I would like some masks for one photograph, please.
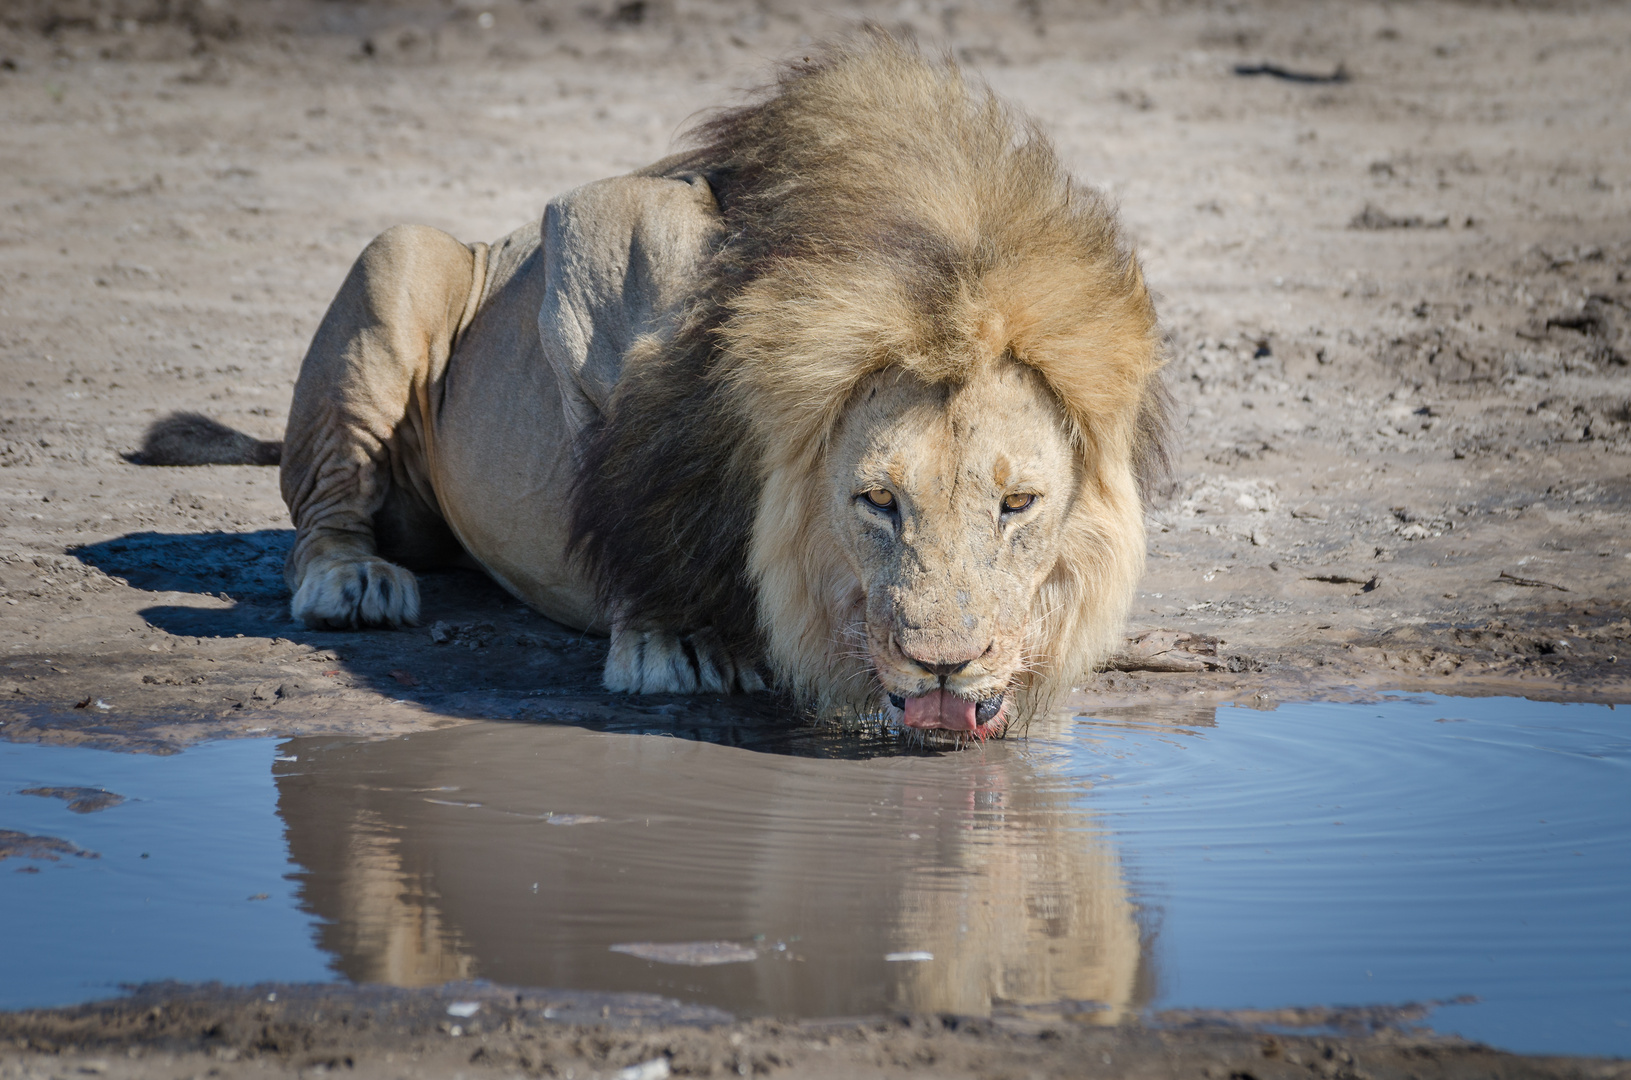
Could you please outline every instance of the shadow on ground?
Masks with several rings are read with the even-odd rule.
[[[102,542],[70,548],[68,553],[111,576],[121,577],[137,588],[158,592],[166,591],[215,594],[242,600],[280,601],[288,595],[281,572],[294,540],[293,529],[268,529],[241,533],[213,532],[179,534],[148,532],[132,533]]]
[[[184,703],[227,718],[253,716],[275,730],[307,730],[289,723],[299,715],[413,704],[449,720],[483,719],[565,723],[611,732],[649,733],[806,756],[857,757],[930,751],[874,729],[843,731],[834,725],[815,723],[780,696],[640,696],[611,695],[599,685],[606,643],[536,614],[479,572],[457,569],[420,574],[425,625],[398,631],[311,630],[290,617],[282,569],[294,536],[293,529],[249,532],[133,533],[69,550],[80,561],[141,590],[171,595],[137,611],[150,627],[166,635],[162,662],[145,651],[134,659],[151,705],[158,687],[197,688]],[[106,667],[118,670],[121,658],[109,656]]]

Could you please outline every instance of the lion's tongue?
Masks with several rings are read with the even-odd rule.
[[[937,690],[928,694],[905,699],[903,722],[908,727],[957,731],[973,731],[976,727],[976,703],[958,697],[943,690]]]

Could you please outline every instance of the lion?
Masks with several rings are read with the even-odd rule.
[[[312,627],[411,626],[422,614],[414,571],[471,559],[523,602],[564,625],[611,636],[604,686],[638,694],[778,690],[820,713],[878,715],[908,728],[985,739],[1092,669],[1115,645],[1144,559],[1143,495],[1163,459],[1159,326],[1141,270],[1104,198],[1070,178],[1041,132],[956,67],[880,32],[866,32],[787,64],[767,90],[694,126],[682,152],[627,176],[590,183],[551,200],[541,221],[489,246],[416,225],[391,228],[366,247],[323,319],[300,369],[281,453],[281,487],[297,532],[286,570],[294,616]]]

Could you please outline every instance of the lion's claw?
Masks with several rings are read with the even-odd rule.
[[[681,635],[665,630],[638,630],[614,628],[609,656],[605,665],[603,683],[607,690],[632,693],[758,692],[767,686],[752,662],[736,658],[709,629]]]
[[[309,566],[291,602],[291,614],[310,628],[354,629],[363,626],[399,626],[419,624],[420,598],[416,579],[410,571],[377,557],[361,558]]]

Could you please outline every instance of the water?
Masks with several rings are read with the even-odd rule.
[[[56,1004],[104,996],[120,983],[166,978],[239,982],[336,978],[417,986],[473,976],[509,984],[661,993],[746,1014],[834,1016],[901,1008],[977,1013],[1070,1001],[1104,1023],[1163,1009],[1391,1003],[1476,995],[1480,1001],[1437,1010],[1431,1025],[1519,1051],[1631,1055],[1631,726],[1624,708],[1416,696],[1374,704],[1128,711],[1048,721],[1023,738],[953,754],[894,753],[874,741],[812,733],[766,742],[639,721],[622,731],[490,723],[378,742],[328,738],[218,743],[166,758],[0,743],[0,828],[63,838],[101,857],[0,861],[0,908],[11,931],[0,957],[0,1005]],[[35,786],[109,788],[127,801],[90,814],[20,790]]]
[[[1159,1005],[1276,1006],[1310,1002],[1370,1003],[1478,995],[1480,1004],[1440,1010],[1432,1025],[1515,1050],[1631,1055],[1631,711],[1600,706],[1425,697],[1373,706],[1302,704],[1268,712],[1219,708],[1215,726],[1162,731],[1160,723],[1083,721],[1071,758],[1080,768],[1097,759],[1106,774],[1088,800],[1120,839],[1131,889],[1158,919]]]
[[[0,861],[0,1008],[60,1004],[113,996],[122,984],[169,978],[190,981],[312,980],[329,978],[327,959],[313,944],[311,917],[301,910],[293,881],[270,768],[277,753],[274,739],[208,744],[179,755],[159,757],[57,747],[0,743],[0,829],[63,838],[98,857],[60,856],[57,862],[10,858]],[[38,786],[105,788],[125,797],[125,802],[94,813],[76,813],[60,798],[21,795],[20,790]]]

